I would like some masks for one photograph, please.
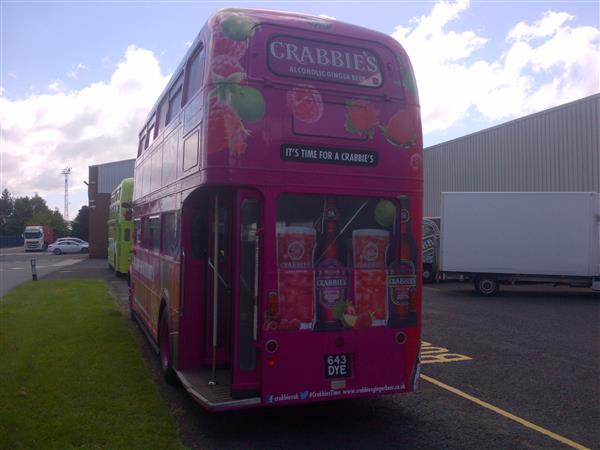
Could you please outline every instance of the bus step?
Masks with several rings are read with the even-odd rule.
[[[230,370],[218,370],[216,376],[218,384],[214,385],[208,384],[212,379],[212,371],[209,369],[196,369],[194,370],[178,371],[177,373],[185,389],[197,400],[209,408],[222,409],[260,404],[260,398],[258,397],[243,399],[235,399],[231,396],[230,375]]]

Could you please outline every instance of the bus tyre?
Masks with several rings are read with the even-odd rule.
[[[172,385],[176,385],[177,379],[174,369],[172,368],[172,364],[170,346],[167,312],[163,311],[161,315],[159,330],[159,353],[161,370],[166,382]]]
[[[489,297],[497,294],[499,290],[499,283],[497,279],[491,276],[480,275],[476,277],[474,283],[476,292],[480,295]]]

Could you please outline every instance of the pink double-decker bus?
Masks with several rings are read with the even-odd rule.
[[[130,302],[132,312],[160,355],[161,366],[167,381],[178,381],[199,403],[212,410],[270,406],[402,393],[414,390],[418,380],[421,317],[422,136],[417,92],[411,64],[403,48],[388,35],[340,22],[300,14],[255,10],[225,9],[210,18],[151,111],[139,135],[134,188],[134,245],[131,272]]]

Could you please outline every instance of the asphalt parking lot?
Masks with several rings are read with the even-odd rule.
[[[600,296],[583,289],[539,286],[505,287],[494,299],[475,296],[471,283],[445,283],[426,286],[424,290],[422,379],[419,392],[404,395],[218,414],[209,414],[189,398],[183,390],[166,385],[159,376],[157,359],[136,326],[132,327],[163,397],[175,413],[179,424],[183,443],[190,448],[378,448],[442,449],[573,448],[600,448],[600,385]],[[101,262],[89,260],[71,267],[71,272],[54,272],[53,277],[85,276],[106,278],[126,315],[126,281],[114,277]]]
[[[423,374],[450,385],[548,431],[569,439],[585,447],[596,448],[600,447],[600,383],[600,295],[587,289],[546,286],[504,286],[495,298],[483,298],[474,294],[471,283],[444,283],[427,286],[424,291],[424,324],[423,339],[471,358],[455,362],[423,365]],[[538,447],[559,446],[560,441],[551,437],[546,443],[539,441]],[[496,420],[501,423],[509,419],[497,414]],[[537,434],[548,436],[539,431],[531,430]]]

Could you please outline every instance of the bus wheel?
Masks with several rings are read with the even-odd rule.
[[[476,277],[474,283],[476,292],[480,295],[485,296],[493,296],[497,294],[499,290],[499,283],[497,279],[491,276],[483,275]]]
[[[424,268],[426,267],[423,268],[422,277],[423,283],[431,283],[433,282],[435,278],[435,273],[429,268]]]
[[[162,373],[167,383],[175,386],[177,379],[175,372],[172,367],[171,353],[170,349],[169,330],[168,326],[167,313],[163,311],[161,315],[159,330],[159,354]]]

